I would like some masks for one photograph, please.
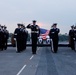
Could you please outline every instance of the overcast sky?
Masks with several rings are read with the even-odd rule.
[[[58,22],[58,28],[60,28],[62,34],[63,33],[68,33],[69,30],[71,25],[75,24],[76,22],[76,0],[0,0],[0,24],[4,25],[5,24],[8,28],[9,32],[13,32],[16,27],[17,27],[17,23],[25,23],[26,26],[27,24],[33,22],[31,21],[35,19],[36,21],[37,19],[37,24],[38,24],[42,27],[48,29],[50,29],[51,25],[56,22],[57,24]]]

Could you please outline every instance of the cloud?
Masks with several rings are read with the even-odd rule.
[[[75,11],[76,7],[75,9],[76,5],[76,0],[0,0],[0,23],[4,24],[9,25],[8,28],[11,32],[15,29],[16,26],[14,27],[11,26],[18,24],[16,23],[21,22],[26,23],[26,25],[32,21],[34,19],[36,19],[38,22],[39,23],[44,26],[41,27],[46,27],[48,29],[51,27],[49,26],[55,22],[57,22],[58,23],[62,33],[68,32],[70,25],[75,24],[76,20],[76,9]],[[66,31],[65,28],[68,28]],[[11,28],[13,29],[10,29]]]

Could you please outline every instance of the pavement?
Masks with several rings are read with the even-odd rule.
[[[58,49],[58,53],[53,53],[51,52],[51,48],[49,47],[38,47],[37,49],[37,53],[36,55],[32,55],[31,48],[32,47],[27,47],[26,50],[20,53],[16,53],[16,48],[14,47],[8,47],[8,49],[3,51],[0,51],[0,75],[76,75],[76,52],[70,49],[72,48],[68,47],[59,47]]]

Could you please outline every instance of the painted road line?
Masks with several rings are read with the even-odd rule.
[[[33,54],[30,59],[31,60],[34,56]]]
[[[16,75],[20,75],[26,66],[25,64],[21,69]]]

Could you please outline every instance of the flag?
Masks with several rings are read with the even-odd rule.
[[[40,29],[40,36],[42,36],[42,39],[45,40],[46,40],[46,36],[48,36],[49,32],[49,30],[41,28]]]

